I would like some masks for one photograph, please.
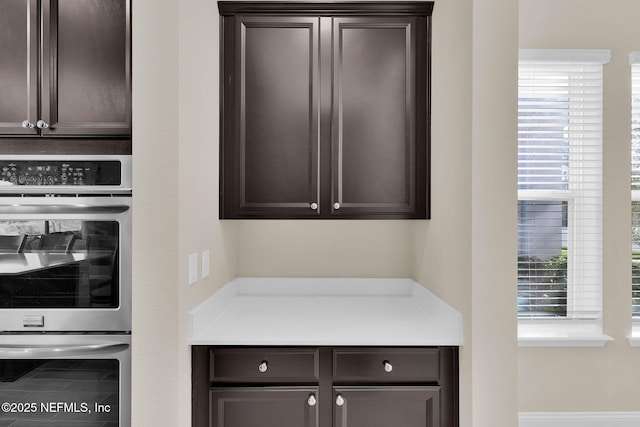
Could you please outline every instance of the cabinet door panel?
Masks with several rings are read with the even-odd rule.
[[[334,403],[340,395],[340,404],[336,404],[334,413],[335,419],[334,427],[440,427],[440,421],[440,387],[335,387],[334,392]]]
[[[302,388],[266,387],[264,388],[215,388],[210,390],[211,408],[210,427],[317,427],[318,423],[317,398],[318,392],[316,387]],[[315,400],[312,405],[308,404],[311,394]]]
[[[238,19],[236,38],[237,42],[236,75],[240,77],[235,83],[237,106],[235,121],[238,128],[236,135],[238,139],[234,177],[236,184],[234,210],[246,214],[277,215],[317,215],[317,210],[311,209],[310,204],[319,202],[318,187],[318,31],[319,20],[315,18],[242,17]]]
[[[415,77],[415,18],[335,18],[333,55],[334,73],[332,160],[333,203],[339,203],[339,208],[332,211],[333,215],[352,215],[371,213],[391,214],[398,213],[413,214],[416,208],[415,167],[416,150],[414,81]]]
[[[49,128],[43,129],[42,134],[61,135],[114,135],[130,133],[130,54],[129,7],[128,0],[52,0],[43,2],[43,28],[44,36],[43,52],[42,119],[49,124]]]
[[[36,0],[2,0],[0,4],[0,134],[6,135],[37,134],[37,128],[22,128],[22,121],[27,120],[35,124],[37,117],[38,85],[37,87],[38,24],[37,19],[38,13]]]

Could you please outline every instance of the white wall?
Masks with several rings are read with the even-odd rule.
[[[640,354],[640,349],[631,348],[626,338],[631,326],[630,300],[631,284],[630,246],[630,69],[627,56],[629,52],[640,49],[640,3],[634,0],[619,0],[605,4],[594,0],[520,0],[520,48],[564,48],[611,49],[612,61],[604,66],[604,193],[604,332],[616,340],[603,348],[587,349],[563,349],[525,348],[519,349],[519,407],[522,412],[570,411],[640,411],[640,402],[637,398],[637,386],[640,382],[640,371],[637,367]]]

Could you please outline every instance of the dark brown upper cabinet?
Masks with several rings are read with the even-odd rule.
[[[220,2],[221,24],[221,219],[266,218],[424,219],[429,217],[429,161],[430,19],[433,2],[318,3]]]
[[[130,0],[1,0],[0,8],[0,136],[63,137],[108,137],[129,136],[131,132],[131,40]]]

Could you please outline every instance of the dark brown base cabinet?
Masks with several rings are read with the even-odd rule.
[[[365,347],[305,347],[301,348],[225,347],[193,346],[193,427],[458,427],[458,347]]]
[[[335,219],[423,219],[429,217],[429,143],[430,19],[434,2],[331,2],[220,2],[221,24],[221,154],[220,217],[224,219],[272,218]]]

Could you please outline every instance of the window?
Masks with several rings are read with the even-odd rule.
[[[519,70],[518,135],[518,315],[522,324],[536,324],[567,320],[590,322],[601,329],[602,283],[602,77],[604,63],[609,61],[610,51],[592,50],[520,50]]]
[[[631,66],[632,85],[631,108],[631,188],[632,212],[632,313],[634,324],[640,324],[640,52],[635,52],[629,55],[629,62]]]

